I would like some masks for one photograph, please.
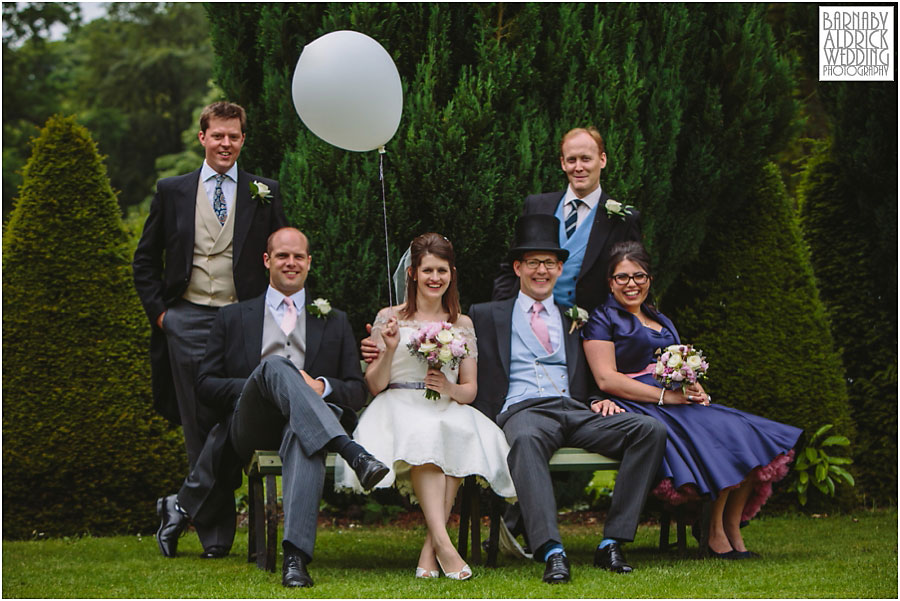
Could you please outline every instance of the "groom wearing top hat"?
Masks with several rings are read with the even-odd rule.
[[[571,322],[554,299],[554,287],[570,254],[558,244],[559,221],[551,215],[524,215],[517,221],[515,244],[507,255],[521,288],[514,299],[473,305],[469,311],[479,343],[478,394],[473,404],[498,423],[505,433],[511,448],[508,461],[535,561],[545,562],[544,582],[561,583],[570,581],[570,569],[556,520],[557,512],[548,463],[554,452],[562,446],[573,446],[619,459],[621,464],[602,540],[595,551],[594,565],[619,573],[631,572],[620,544],[634,539],[640,512],[652,484],[666,445],[666,427],[653,418],[626,412],[611,402],[589,393],[596,390],[586,364],[579,333],[571,330]]]

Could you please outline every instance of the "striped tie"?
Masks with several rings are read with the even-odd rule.
[[[216,187],[214,192],[213,209],[221,225],[224,225],[227,218],[227,206],[224,198],[224,194],[222,188],[222,182],[227,175],[222,174],[215,175],[216,183]]]
[[[571,209],[565,221],[565,227],[567,239],[571,238],[576,229],[577,219],[577,211],[578,207],[583,201],[577,198],[570,201]]]

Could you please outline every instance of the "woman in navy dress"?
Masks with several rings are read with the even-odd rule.
[[[595,309],[583,331],[585,353],[592,372],[600,388],[627,411],[646,414],[662,421],[668,428],[667,448],[660,469],[661,481],[653,493],[670,504],[680,504],[708,494],[714,498],[709,528],[709,546],[714,556],[726,559],[740,559],[756,556],[745,548],[739,525],[753,517],[771,494],[771,483],[786,476],[801,429],[710,402],[710,397],[699,383],[687,386],[686,391],[664,389],[653,375],[656,362],[655,351],[681,342],[672,321],[646,303],[652,280],[648,254],[638,242],[624,242],[613,246],[609,263],[608,281],[612,293],[606,303]]]

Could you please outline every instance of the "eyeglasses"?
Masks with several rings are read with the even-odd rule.
[[[633,280],[636,285],[642,285],[647,283],[649,279],[649,275],[643,272],[640,272],[630,275],[624,273],[614,274],[611,278],[619,285],[624,286],[628,284],[630,280]]]
[[[559,261],[555,259],[550,259],[540,260],[532,258],[522,261],[528,268],[533,270],[538,268],[542,264],[549,270],[555,269],[559,263]]]

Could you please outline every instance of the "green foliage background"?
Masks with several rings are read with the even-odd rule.
[[[695,258],[711,216],[720,210],[740,209],[767,156],[785,143],[796,111],[788,63],[778,55],[760,5],[524,4],[234,4],[207,5],[216,57],[215,76],[226,94],[247,106],[254,125],[242,156],[255,170],[282,180],[290,218],[328,255],[319,259],[310,280],[317,292],[342,300],[356,325],[368,321],[387,300],[379,236],[381,193],[376,154],[347,153],[317,139],[295,116],[289,87],[296,61],[305,44],[330,31],[351,28],[373,36],[392,53],[404,84],[404,112],[397,135],[389,142],[385,171],[391,258],[394,263],[415,234],[436,230],[456,243],[463,304],[489,299],[493,279],[525,194],[564,188],[566,182],[559,168],[557,140],[571,127],[595,123],[606,136],[609,161],[602,184],[617,198],[643,210],[646,237],[659,266],[658,288],[662,292],[677,280],[682,266]]]
[[[43,532],[49,535],[150,531],[155,520],[154,503],[156,495],[173,490],[183,477],[185,466],[179,432],[151,411],[148,358],[149,333],[131,279],[127,241],[115,199],[95,145],[86,129],[70,118],[53,117],[35,141],[33,154],[26,166],[21,194],[3,238],[3,531],[5,537],[20,538]]]

